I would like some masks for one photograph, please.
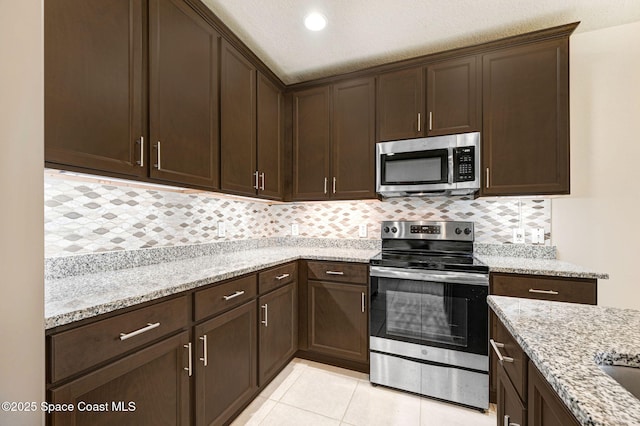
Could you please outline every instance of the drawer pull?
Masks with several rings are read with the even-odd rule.
[[[274,277],[278,280],[281,280],[289,277],[291,275],[287,273]]]
[[[362,292],[361,295],[361,312],[364,313],[365,311],[365,292]]]
[[[144,327],[132,332],[128,333],[120,333],[120,340],[123,341],[133,337],[151,330],[156,328],[160,326],[159,322],[155,323],[147,323],[147,326]]]
[[[265,304],[260,307],[263,309],[264,309],[264,320],[261,321],[262,325],[263,323],[265,327],[268,327],[268,304]]]
[[[501,354],[498,348],[504,348],[504,344],[502,343],[496,342],[492,339],[490,339],[490,343],[493,348],[493,349],[497,356],[500,363],[506,362],[513,363],[514,359],[510,357],[504,356]]]
[[[503,426],[520,426],[519,424],[510,422],[510,416],[508,415],[504,415],[503,422]]]
[[[338,275],[343,276],[344,274],[344,272],[340,271],[332,271],[328,270],[327,272],[326,270],[326,274],[331,275]]]
[[[207,336],[206,334],[198,338],[203,342],[203,357],[199,358],[201,362],[202,360],[205,367],[209,364],[208,363]]]
[[[227,296],[223,296],[223,298],[226,302],[227,301],[242,295],[245,294],[245,291],[236,291],[236,292],[232,294]]]
[[[531,289],[531,288],[527,291],[530,293],[546,294],[553,295],[558,295],[559,293],[559,292],[552,290],[547,290]]]
[[[192,345],[190,341],[189,343],[182,346],[187,349],[188,349],[188,367],[184,367],[184,370],[188,372],[189,378],[190,376],[191,378],[193,369],[192,368]]]

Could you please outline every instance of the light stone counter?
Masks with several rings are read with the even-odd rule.
[[[484,255],[475,255],[476,259],[487,265],[489,268],[490,272],[496,272],[520,274],[542,275],[549,276],[579,278],[602,279],[609,279],[608,274],[599,272],[567,262],[555,259],[548,259],[517,257],[490,256]]]
[[[339,261],[368,263],[370,258],[377,253],[378,249],[319,247],[296,247],[275,246],[237,251],[226,254],[221,253],[122,269],[103,271],[59,278],[45,278],[45,327],[48,329],[162,297],[299,259]]]
[[[488,296],[489,305],[563,401],[582,425],[597,426],[623,426],[640,425],[640,401],[600,369],[597,364],[622,365],[640,368],[640,311],[570,303],[544,301],[496,296]]]

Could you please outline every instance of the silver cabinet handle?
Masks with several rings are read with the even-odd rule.
[[[260,190],[264,191],[265,189],[265,174],[263,171],[261,174],[260,172],[261,180]]]
[[[144,327],[129,333],[120,333],[120,340],[123,341],[151,330],[156,328],[160,326],[159,322],[155,323],[147,323],[147,326]]]
[[[327,187],[328,179],[326,176],[324,179],[324,194],[327,194]]]
[[[256,171],[253,173],[254,177],[254,189],[258,190],[259,188],[258,180],[259,178],[259,173],[260,172]]]
[[[203,342],[203,357],[199,358],[200,361],[202,361],[205,368],[208,364],[208,351],[207,346],[208,348],[207,340],[207,336],[206,334],[198,338]]]
[[[333,177],[332,191],[335,195],[336,191],[336,181],[337,181],[336,177]]]
[[[361,295],[361,310],[363,314],[365,311],[365,292],[362,292]]]
[[[263,309],[264,309],[264,320],[261,321],[262,325],[263,323],[265,327],[268,327],[268,304],[265,304],[260,307]]]
[[[158,140],[156,148],[157,150],[157,162],[154,166],[158,169],[156,170],[161,170],[161,142],[159,141]]]
[[[430,110],[429,115],[429,130],[432,130],[433,116],[433,114]]]
[[[504,415],[503,422],[503,426],[521,426],[518,424],[510,422],[510,416],[508,415]]]
[[[490,339],[490,343],[492,347],[498,358],[498,361],[502,364],[503,362],[507,362],[511,363],[514,362],[514,359],[510,357],[504,356],[501,354],[498,348],[504,348],[504,344],[502,343],[496,342],[492,339]]]
[[[344,272],[340,271],[332,271],[328,270],[327,272],[326,270],[326,274],[331,275],[342,275],[340,276],[344,275]]]
[[[245,294],[245,291],[236,291],[236,292],[232,294],[227,296],[223,296],[223,298],[226,302],[227,301],[242,295]]]
[[[417,132],[420,132],[421,130],[421,113],[418,113],[417,116]]]
[[[192,345],[190,341],[189,343],[182,346],[187,349],[188,349],[188,367],[184,367],[184,370],[188,371],[188,374],[190,378],[192,375],[193,370],[192,365]]]
[[[144,167],[144,138],[142,135],[139,140],[139,141],[136,142],[140,144],[140,160],[136,163],[141,166],[139,167]]]
[[[290,276],[290,274],[286,273],[275,277],[277,280],[281,280],[286,278]]]
[[[559,293],[559,292],[552,290],[547,290],[531,289],[531,288],[527,291],[530,293],[546,294],[551,295],[558,295]]]
[[[489,188],[489,177],[490,173],[489,172],[489,168],[486,168],[486,180],[485,184],[486,188]]]

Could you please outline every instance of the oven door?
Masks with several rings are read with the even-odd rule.
[[[452,352],[474,354],[484,356],[488,355],[488,309],[486,300],[488,293],[488,274],[482,274],[385,267],[371,265],[370,332],[373,344],[371,348],[383,351],[388,350],[380,346],[402,348],[401,352],[412,351],[424,346],[443,349],[431,351],[441,353],[441,357],[448,358]],[[412,353],[402,353],[410,357]],[[424,358],[418,353],[417,358]]]

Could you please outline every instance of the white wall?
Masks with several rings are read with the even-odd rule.
[[[553,242],[558,248],[560,258],[590,267],[610,274],[610,280],[600,280],[598,295],[600,305],[640,309],[640,226],[637,222],[640,217],[640,114],[640,22],[572,35],[570,47],[571,158],[571,196],[552,200],[552,228]]]
[[[0,7],[0,114],[0,350],[0,401],[44,401],[44,359],[43,218],[43,46],[42,0],[0,0]],[[8,413],[0,408],[0,425],[34,425],[42,423],[44,417],[40,411],[32,413]]]

